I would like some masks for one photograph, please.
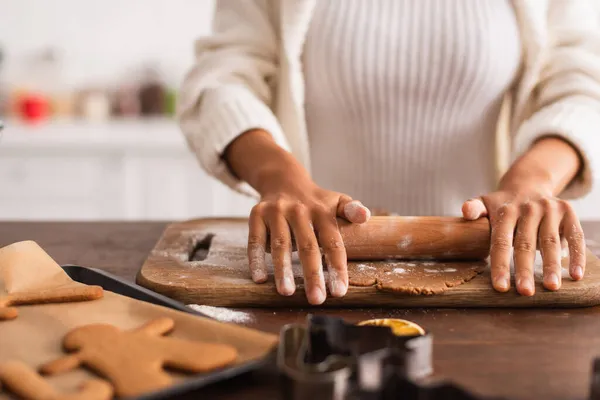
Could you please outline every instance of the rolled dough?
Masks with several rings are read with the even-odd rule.
[[[387,262],[348,262],[349,285],[358,286],[376,286],[378,290],[413,295],[428,295],[439,294],[453,287],[469,281],[484,271],[487,262],[433,262],[429,261],[413,262],[404,262],[391,261]]]

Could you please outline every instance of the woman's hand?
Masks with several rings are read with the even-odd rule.
[[[482,216],[489,216],[491,227],[491,248],[490,252],[492,283],[496,291],[505,292],[510,289],[510,266],[511,250],[514,250],[515,280],[517,290],[521,295],[530,296],[534,294],[534,263],[536,248],[540,250],[543,260],[543,284],[546,289],[557,290],[561,287],[561,238],[565,238],[568,244],[570,257],[569,274],[575,281],[583,278],[586,260],[584,235],[579,221],[569,202],[542,193],[505,190],[501,190],[466,202],[463,206],[463,216],[467,219],[476,219]]]
[[[556,197],[573,178],[576,174],[580,164],[578,154],[568,143],[556,138],[544,138],[533,145],[531,149],[515,163],[502,179],[497,191],[463,203],[462,211],[464,218],[472,220],[485,216],[489,218],[491,226],[491,248],[490,252],[492,283],[496,291],[505,292],[510,289],[510,267],[511,249],[514,253],[515,281],[517,290],[521,295],[531,296],[535,293],[534,278],[534,262],[536,249],[540,250],[543,260],[543,284],[546,289],[557,290],[561,287],[561,243],[563,238],[567,240],[570,257],[569,274],[575,281],[583,278],[586,260],[584,236],[580,222],[571,205],[567,202]]]
[[[326,298],[326,293],[321,252],[322,248],[328,270],[329,282],[329,290],[332,296],[341,297],[345,295],[348,287],[347,261],[345,248],[338,227],[336,218],[340,217],[355,223],[365,223],[370,217],[370,211],[360,203],[342,194],[321,189],[312,184],[302,187],[295,185],[286,184],[263,195],[261,202],[254,207],[250,215],[249,225],[248,253],[252,279],[259,284],[266,281],[265,249],[270,246],[274,267],[275,282],[278,292],[287,297],[295,292],[294,276],[292,271],[291,256],[294,240],[303,269],[305,290],[308,301],[315,305],[323,303]]]
[[[297,248],[303,269],[306,295],[309,302],[316,305],[325,302],[326,294],[321,253],[321,248],[328,268],[330,294],[337,297],[345,296],[348,286],[347,263],[345,248],[337,224],[337,216],[354,223],[365,223],[370,217],[370,211],[360,203],[343,194],[325,190],[315,185],[307,172],[292,155],[277,145],[269,133],[258,129],[246,132],[234,140],[225,151],[224,157],[233,173],[256,189],[261,194],[261,201],[252,210],[249,221],[248,256],[251,275],[254,282],[261,283],[267,281],[267,271],[265,261],[265,251],[270,248],[273,260],[276,287],[279,293],[286,296],[292,295],[296,288],[292,269],[291,256],[293,245]]]

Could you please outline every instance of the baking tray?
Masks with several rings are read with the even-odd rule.
[[[108,291],[139,300],[211,319],[211,317],[188,307],[181,303],[132,283],[126,281],[114,275],[102,270],[74,265],[62,265],[63,270],[75,281],[89,285],[97,285]],[[210,384],[222,381],[257,370],[273,362],[275,349],[263,358],[247,362],[243,364],[196,377],[191,376],[180,383],[159,391],[152,392],[135,398],[137,400],[151,400],[172,399],[194,391]]]

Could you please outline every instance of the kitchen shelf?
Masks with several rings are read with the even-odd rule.
[[[5,127],[0,140],[0,152],[4,149],[25,149],[29,148],[62,149],[91,147],[98,150],[104,149],[113,150],[147,150],[151,149],[163,151],[189,151],[184,137],[174,119],[164,118],[145,118],[143,119],[117,119],[99,122],[80,120],[50,121],[37,124],[30,124],[19,121],[5,121]]]

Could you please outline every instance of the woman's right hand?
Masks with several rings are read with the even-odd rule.
[[[293,247],[297,248],[303,270],[305,291],[309,303],[316,305],[325,302],[326,294],[321,253],[321,248],[328,268],[330,294],[337,297],[345,296],[348,286],[346,251],[337,224],[337,216],[354,223],[364,223],[370,218],[370,211],[358,201],[353,201],[349,196],[320,188],[313,182],[305,168],[289,153],[277,145],[269,133],[258,128],[244,133],[229,144],[223,156],[233,174],[250,184],[261,196],[261,201],[252,210],[249,221],[248,256],[252,279],[258,284],[267,281],[267,270],[265,262],[265,252],[270,249],[273,261],[276,287],[279,293],[286,296],[292,295],[296,289],[292,267],[291,256]]]
[[[267,273],[265,261],[265,251],[270,247],[273,261],[275,281],[277,290],[281,295],[291,296],[296,290],[292,268],[291,255],[294,245],[297,249],[303,270],[305,292],[309,303],[315,305],[322,304],[326,298],[326,291],[323,270],[321,248],[328,268],[329,290],[332,296],[341,297],[346,294],[348,286],[347,261],[345,247],[338,228],[337,216],[354,223],[364,223],[370,218],[370,211],[358,201],[353,200],[347,195],[322,189],[310,182],[303,185],[288,181],[264,194],[260,202],[254,207],[250,215],[249,226],[248,251],[249,262],[252,278],[257,284],[267,281]]]

